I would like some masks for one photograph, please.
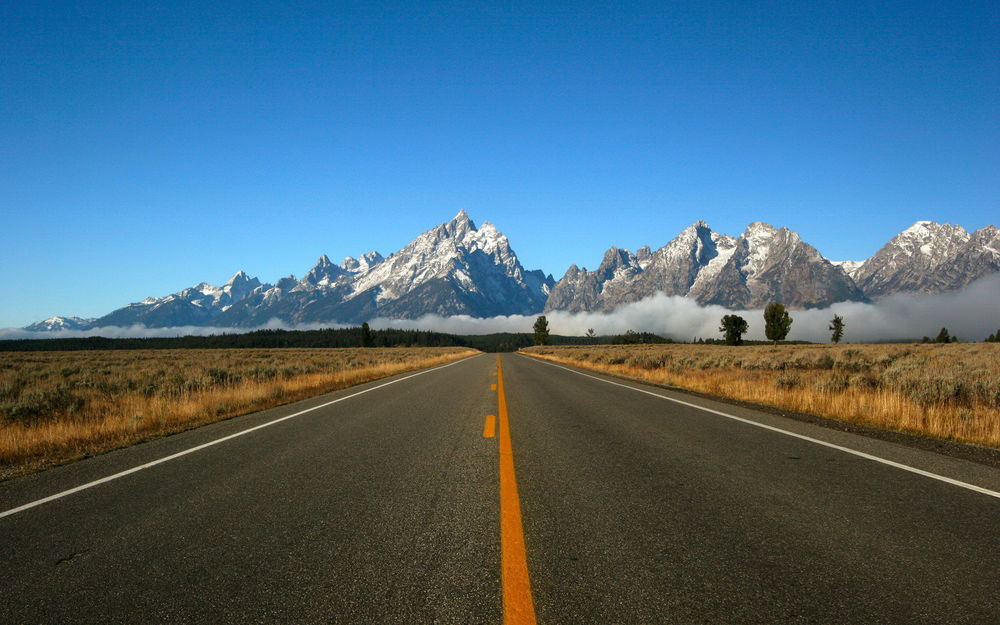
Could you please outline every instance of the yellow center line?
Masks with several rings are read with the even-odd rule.
[[[485,420],[485,423],[483,433],[483,437],[488,438],[493,438],[495,435],[495,422],[496,418],[495,415],[488,415]]]
[[[500,515],[501,535],[501,564],[504,625],[535,625],[536,619],[527,564],[526,548],[519,499],[515,474],[513,453],[500,355],[497,360],[498,415],[500,427],[499,454]]]

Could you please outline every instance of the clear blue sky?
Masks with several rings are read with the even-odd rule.
[[[0,13],[0,327],[21,325],[53,315],[97,316],[148,295],[162,295],[205,280],[220,284],[239,268],[266,281],[307,271],[322,252],[338,259],[376,248],[386,255],[464,207],[477,222],[492,221],[509,236],[524,265],[560,276],[571,263],[594,267],[608,246],[660,246],[697,218],[734,236],[754,219],[791,227],[832,259],[863,259],[916,219],[947,221],[972,229],[1000,221],[1000,7],[996,2],[698,2],[511,4],[380,2],[3,2]]]

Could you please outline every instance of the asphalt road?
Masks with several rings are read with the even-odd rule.
[[[1000,624],[1000,498],[821,444],[825,442],[993,491],[1000,491],[1000,470],[661,389],[567,370],[517,355],[503,355],[500,387],[507,407],[498,406],[496,357],[485,354],[413,376],[399,376],[146,443],[0,484],[0,513],[288,416],[296,416],[0,518],[0,623],[502,623],[514,592],[528,592],[527,604],[539,623],[939,623]],[[521,517],[511,517],[509,484],[502,489],[504,425],[509,429]],[[509,590],[507,561],[517,561],[516,540],[523,541],[528,577],[522,590]],[[775,431],[702,410],[697,405],[782,430]],[[484,437],[486,415],[496,416],[495,438]],[[674,396],[696,407],[662,399]]]

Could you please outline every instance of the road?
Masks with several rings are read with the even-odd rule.
[[[483,355],[413,375],[403,375],[178,434],[0,484],[0,623],[595,623],[939,623],[1000,624],[1000,470],[701,398],[558,367],[515,354]]]

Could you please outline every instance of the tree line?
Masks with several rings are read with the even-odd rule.
[[[431,331],[390,329],[373,330],[365,323],[358,327],[314,330],[260,330],[244,333],[227,333],[205,336],[130,338],[109,338],[96,336],[81,338],[52,338],[0,340],[0,351],[40,351],[253,348],[334,348],[359,347],[467,347],[486,352],[500,352],[513,351],[533,345],[644,344],[673,343],[677,341],[653,333],[629,330],[622,334],[598,336],[591,327],[584,336],[569,336],[552,334],[546,316],[537,317],[532,333],[497,333],[482,335],[458,335]],[[742,339],[749,330],[749,323],[737,314],[722,317],[719,330],[723,338],[694,338],[691,343],[740,345],[766,343]],[[804,343],[808,341],[786,341],[794,320],[781,303],[773,303],[764,310],[765,334],[769,342]],[[832,342],[839,343],[845,334],[846,323],[841,315],[834,315],[829,326]],[[943,327],[936,338],[923,337],[923,343],[945,343],[959,341]],[[985,342],[1000,342],[1000,329],[986,338]]]

